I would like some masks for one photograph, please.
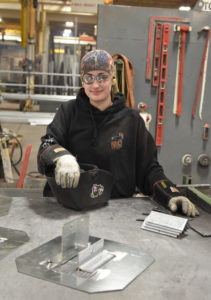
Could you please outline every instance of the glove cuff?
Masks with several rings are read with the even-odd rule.
[[[61,146],[57,144],[50,146],[45,149],[41,154],[40,156],[40,160],[41,164],[45,166],[46,167],[53,165],[56,159],[64,155],[68,155],[67,154],[71,155],[69,151],[68,151],[64,148]]]
[[[168,207],[169,200],[173,197],[182,196],[184,196],[176,186],[175,184],[168,180],[160,180],[156,182],[155,182],[153,186],[153,199],[155,200],[162,205]]]

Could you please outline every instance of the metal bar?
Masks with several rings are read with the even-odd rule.
[[[30,8],[29,12],[30,10],[29,26],[29,39],[32,39],[30,40],[34,39],[35,23],[35,13],[34,4],[34,0],[30,0]]]
[[[67,89],[79,89],[82,87],[78,86],[79,87],[70,86],[50,85],[41,85],[37,84],[33,86],[35,87],[34,88],[38,87],[42,87],[54,89],[54,88]],[[19,86],[21,87],[22,86],[26,87],[28,85],[26,84],[9,83],[6,83],[2,82],[1,84],[0,82],[0,86],[15,86],[19,87]]]
[[[46,125],[50,123],[53,119],[55,115],[55,113],[49,113],[31,112],[11,111],[0,111],[0,118],[2,123],[15,123],[41,125]]]
[[[64,95],[54,95],[44,94],[46,95],[40,94],[28,94],[10,93],[3,93],[1,94],[3,98],[3,99],[8,100],[27,100],[29,96],[30,96],[32,100],[39,101],[51,101],[49,102],[55,101],[62,102],[72,100],[76,98],[76,96]]]
[[[27,0],[21,0],[21,45],[22,47],[26,47],[27,45]]]
[[[184,62],[185,49],[186,33],[185,31],[181,31],[181,35],[180,52],[180,58],[179,69],[178,86],[178,93],[177,110],[177,116],[179,117],[181,115],[182,101],[182,94],[183,80]]]
[[[204,70],[204,66],[206,58],[206,54],[209,43],[210,33],[210,29],[209,31],[207,27],[205,27],[201,29],[200,32],[203,30],[208,30],[207,33],[207,37],[204,49],[202,60],[200,71],[200,74],[198,80],[196,94],[193,107],[192,116],[194,120],[195,117],[195,112],[198,99],[198,97],[200,89],[201,82],[202,76]]]
[[[184,25],[180,26],[176,26],[175,29],[176,31],[180,31],[180,47],[179,64],[178,83],[178,91],[177,110],[177,116],[179,117],[181,116],[182,102],[183,81],[184,62],[185,50],[186,38],[186,34],[192,30],[192,27],[187,25]]]
[[[43,10],[43,6],[42,5],[41,18],[42,18],[41,20],[42,24],[41,22],[42,36],[42,53],[44,53],[45,49],[45,34],[46,18],[46,11]]]
[[[57,76],[61,76],[65,77],[63,76],[74,77],[81,77],[81,75],[79,74],[71,74],[57,73],[41,72],[36,72],[18,71],[4,70],[0,70],[0,73],[7,73],[16,74],[31,75],[29,76],[34,75],[39,75],[43,76],[41,75]]]
[[[204,68],[202,80],[201,96],[200,100],[199,115],[199,117],[202,121],[202,112],[204,100],[205,87],[206,83],[207,67],[208,60],[209,48],[209,42],[208,40],[206,55],[204,64]],[[210,31],[208,34],[210,35]]]
[[[56,85],[41,85],[37,84],[33,86],[35,87],[33,88],[38,87],[44,87],[53,88],[51,89],[56,88],[58,88],[62,89],[60,88],[67,89],[79,89],[82,87],[80,86],[76,86],[78,87],[72,86],[62,86],[58,85],[60,86]]]
[[[25,87],[28,85],[26,84],[12,83],[8,83],[0,82],[0,86],[18,86],[16,87],[21,86],[19,87],[23,86]]]
[[[178,91],[178,85],[179,71],[179,67],[180,51],[180,44],[181,36],[179,36],[178,50],[177,53],[177,64],[176,69],[175,84],[174,100],[173,109],[173,114],[177,115],[177,107]]]

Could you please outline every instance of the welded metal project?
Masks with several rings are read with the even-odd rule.
[[[89,236],[89,218],[87,214],[76,218],[64,225],[62,235],[21,256],[16,259],[17,268],[19,272],[82,291],[90,293],[104,292],[109,291],[122,290],[148,267],[154,262],[154,258],[149,254],[140,248],[135,248],[128,245],[119,243],[114,241],[101,239],[93,236]]]
[[[10,197],[5,196],[1,195],[0,196],[0,217],[8,214],[12,200],[12,198]]]
[[[16,248],[22,245],[28,241],[29,241],[29,237],[28,236],[24,231],[15,230],[7,228],[1,227],[0,228],[0,260],[6,256],[12,251]]]

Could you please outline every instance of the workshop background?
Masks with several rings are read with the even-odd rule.
[[[23,160],[27,144],[33,145],[28,160],[26,179],[28,174],[37,172],[36,155],[40,142],[40,137],[44,134],[46,126],[52,119],[61,102],[74,99],[80,86],[79,62],[85,52],[96,48],[102,48],[109,51],[112,55],[118,53],[125,55],[132,64],[134,71],[134,89],[135,108],[141,102],[145,103],[144,116],[146,112],[150,115],[149,129],[156,141],[156,128],[160,129],[161,140],[157,148],[159,160],[163,166],[168,177],[177,184],[207,184],[211,183],[210,163],[211,143],[209,134],[210,128],[211,113],[209,96],[211,75],[210,68],[210,52],[208,53],[200,84],[198,84],[209,29],[198,32],[205,26],[210,26],[210,1],[94,1],[96,6],[88,7],[89,11],[84,12],[86,1],[82,1],[81,9],[76,0],[63,3],[59,1],[21,1],[0,2],[1,19],[0,28],[1,32],[0,49],[0,87],[1,91],[0,118],[2,127],[12,131],[12,134],[19,136],[23,152],[18,166],[13,168],[13,176],[18,179]],[[159,69],[158,73],[158,86],[152,86],[152,79],[146,78],[148,54],[151,47],[151,64],[150,77],[152,73],[155,54],[155,28],[157,24],[163,25],[169,23],[168,63],[165,70],[167,76],[165,82],[165,91],[159,88]],[[180,86],[181,94],[181,115],[177,116],[173,111],[175,90],[179,84],[175,82],[177,66],[179,62],[178,53],[180,31],[174,31],[175,26],[188,26],[191,30],[185,33],[184,58],[183,73]],[[160,92],[164,92],[165,99],[158,109],[158,96]],[[13,154],[13,161],[18,162],[20,153],[17,146]],[[192,113],[198,85],[198,97],[194,119]],[[182,11],[178,9],[182,5],[190,5],[191,11]],[[150,23],[154,25],[151,35],[151,46],[149,44]],[[202,108],[202,118],[198,117],[200,104]],[[203,84],[204,88],[203,104],[201,98]],[[158,122],[158,112],[163,115]]]
[[[0,149],[5,165],[0,164],[0,299],[9,300],[70,300],[135,300],[139,299],[154,300],[210,300],[211,290],[211,254],[211,239],[210,138],[210,85],[211,67],[209,47],[209,28],[211,20],[211,0],[21,0],[2,0],[0,4]],[[134,72],[134,88],[125,84],[129,81],[120,79],[126,75],[121,58],[115,61],[119,90],[126,88],[126,92],[130,97],[129,105],[138,108],[157,144],[159,159],[165,169],[165,173],[177,184],[188,183],[180,188],[197,206],[200,215],[195,217],[174,213],[149,197],[139,194],[129,198],[109,200],[104,206],[78,211],[63,206],[56,197],[43,197],[43,187],[46,181],[45,177],[37,172],[37,153],[40,143],[40,137],[45,134],[46,127],[53,118],[57,109],[62,102],[74,99],[81,85],[79,63],[81,58],[86,52],[96,48],[104,48],[113,54],[118,53],[125,56],[132,64]],[[197,89],[199,93],[194,118],[192,116],[195,97]],[[176,87],[182,95],[179,102],[175,92]],[[77,196],[78,203],[83,202],[83,197]],[[82,193],[87,201],[87,193],[85,188]],[[180,85],[175,84],[177,72]],[[202,119],[198,116],[201,103]],[[157,111],[160,115],[157,124]],[[205,26],[204,31],[197,32]]]
[[[198,7],[188,12],[180,11],[176,9],[129,7],[123,6],[119,7],[113,6],[100,6],[98,17],[98,31],[97,44],[99,48],[105,49],[112,54],[117,53],[122,53],[130,60],[134,68],[134,92],[136,107],[139,102],[143,102],[147,104],[147,111],[152,115],[152,119],[149,125],[150,131],[156,140],[156,134],[159,86],[152,86],[153,77],[152,80],[146,79],[147,54],[149,50],[149,40],[150,20],[155,19],[153,23],[154,27],[152,38],[154,42],[155,28],[157,23],[170,25],[170,31],[168,51],[168,63],[166,67],[167,77],[165,83],[166,87],[165,104],[163,105],[164,113],[162,144],[158,147],[159,159],[169,177],[178,184],[187,183],[211,183],[210,163],[211,145],[211,140],[204,131],[209,131],[211,116],[211,103],[210,99],[211,89],[211,55],[210,51],[207,60],[207,67],[206,82],[204,94],[204,102],[202,106],[202,118],[199,117],[200,97],[203,90],[200,88],[194,119],[192,115],[194,103],[204,50],[207,38],[207,31],[199,32],[204,26],[211,26],[210,11],[198,11]],[[188,25],[192,30],[186,33],[186,38],[184,58],[184,69],[182,81],[182,104],[180,116],[173,114],[175,83],[178,54],[179,32],[174,30],[174,25]],[[152,63],[150,71],[151,76],[153,67],[154,50],[152,46]],[[180,19],[176,22],[174,18]]]

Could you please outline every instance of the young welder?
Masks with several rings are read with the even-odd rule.
[[[80,179],[80,170],[79,163],[87,163],[96,165],[101,169],[110,171],[114,177],[114,183],[111,194],[111,198],[120,198],[131,197],[137,188],[146,195],[152,195],[159,202],[174,212],[178,210],[188,216],[196,217],[199,213],[195,206],[188,198],[184,197],[176,187],[165,175],[162,167],[157,160],[157,150],[153,138],[146,128],[143,120],[135,109],[130,108],[125,105],[125,96],[120,93],[113,94],[112,88],[115,84],[114,71],[114,63],[110,54],[103,50],[94,50],[86,54],[81,61],[81,75],[83,87],[79,91],[76,100],[71,100],[62,104],[56,114],[52,122],[48,125],[46,135],[41,138],[41,143],[38,154],[38,166],[39,172],[46,174],[50,173],[55,167],[55,179],[57,184],[64,188],[76,188]],[[44,196],[48,196],[50,192],[50,188],[47,183],[44,189]]]

